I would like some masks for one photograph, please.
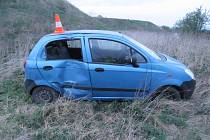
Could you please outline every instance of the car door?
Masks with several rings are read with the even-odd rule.
[[[84,48],[84,42],[82,37],[71,37],[71,39],[59,39],[50,41],[44,46],[41,54],[40,59],[37,59],[37,66],[44,80],[51,86],[56,88],[66,96],[73,98],[79,98],[84,97],[91,96],[92,92],[88,67],[88,65],[86,61],[86,54]]]
[[[94,37],[86,38],[86,44],[88,44],[91,57],[91,62],[89,63],[89,67],[92,86],[93,94],[93,98],[98,99],[129,99],[135,97],[141,97],[147,93],[148,89],[149,80],[147,80],[148,68],[147,61],[143,55],[142,55],[133,48],[127,44],[118,40],[115,40],[111,38],[99,37],[101,38]],[[139,67],[133,67],[127,60],[134,54],[138,60]]]

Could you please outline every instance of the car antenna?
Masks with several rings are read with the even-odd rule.
[[[55,14],[55,29],[54,33],[57,34],[64,33],[64,31],[60,18],[61,17],[57,14]]]

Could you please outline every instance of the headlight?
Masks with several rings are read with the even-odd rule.
[[[195,79],[193,72],[189,69],[185,69],[185,72],[193,79]]]

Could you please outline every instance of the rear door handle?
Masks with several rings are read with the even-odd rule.
[[[43,69],[47,71],[48,70],[52,70],[54,68],[51,66],[44,66]]]
[[[95,71],[98,72],[104,72],[104,69],[102,68],[95,68]]]

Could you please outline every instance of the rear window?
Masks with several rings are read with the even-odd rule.
[[[73,40],[61,40],[53,41],[47,44],[45,48],[46,48],[46,54],[47,60],[56,60],[69,59],[73,59],[81,61],[83,60],[82,57],[82,49],[81,40],[79,39],[75,39]]]

